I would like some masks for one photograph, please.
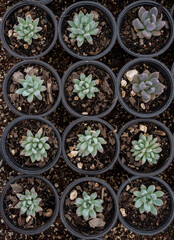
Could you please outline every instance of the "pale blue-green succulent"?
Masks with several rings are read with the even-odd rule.
[[[40,18],[33,20],[30,14],[28,14],[25,19],[18,17],[18,20],[19,24],[15,26],[14,25],[14,30],[17,34],[17,39],[21,39],[28,43],[30,45],[32,44],[32,40],[40,38],[40,35],[37,33],[40,32],[42,29],[42,27],[38,27],[39,19]]]
[[[85,96],[90,99],[93,97],[95,97],[95,93],[99,91],[97,87],[94,87],[97,85],[97,81],[96,80],[92,80],[92,76],[91,74],[86,77],[84,73],[80,74],[80,80],[78,79],[74,79],[74,88],[73,92],[77,93],[80,99],[84,99],[85,97]]]
[[[20,213],[21,215],[25,213],[29,216],[31,216],[35,217],[36,213],[41,211],[43,210],[39,205],[42,199],[40,198],[38,198],[38,194],[36,193],[35,188],[32,188],[31,191],[27,190],[25,190],[25,195],[18,193],[16,194],[20,201],[14,206],[14,208],[19,209],[20,209]]]
[[[85,40],[86,39],[89,44],[93,44],[93,40],[91,36],[94,36],[98,34],[99,33],[99,29],[97,27],[99,23],[94,21],[93,18],[93,14],[84,14],[81,10],[78,15],[77,13],[74,17],[73,21],[68,21],[68,23],[70,26],[71,27],[67,30],[71,32],[69,36],[70,38],[78,40],[77,41],[77,43],[78,47],[82,46]]]
[[[162,21],[163,16],[162,13],[159,19],[158,16],[158,9],[155,7],[151,8],[148,12],[144,7],[141,7],[138,12],[138,16],[139,18],[134,19],[132,23],[137,34],[139,38],[145,38],[149,39],[153,36],[159,36],[161,35],[161,31],[160,31],[164,26],[167,23],[164,21]]]
[[[139,208],[140,213],[144,213],[144,212],[148,213],[150,212],[155,215],[157,215],[157,209],[154,207],[157,206],[161,206],[163,205],[163,201],[160,199],[158,199],[158,197],[162,197],[164,194],[164,192],[160,191],[156,191],[155,193],[155,189],[156,189],[154,185],[150,185],[148,188],[144,185],[142,184],[140,188],[140,191],[135,191],[133,192],[134,196],[135,196],[133,200],[135,201],[135,207],[138,208]]]
[[[151,100],[153,100],[163,93],[165,88],[165,87],[159,80],[159,72],[155,72],[151,73],[149,71],[145,70],[142,74],[138,74],[134,75],[133,80],[132,90],[139,96],[142,98],[143,102],[147,103],[148,102]]]
[[[50,145],[47,143],[46,142],[48,141],[48,137],[42,137],[43,130],[41,127],[38,132],[34,135],[33,134],[30,130],[27,130],[27,136],[24,136],[21,142],[21,147],[25,148],[24,149],[21,153],[21,155],[28,156],[29,156],[32,162],[39,161],[43,161],[47,156],[47,152],[46,150],[50,149]]]
[[[96,218],[96,212],[100,213],[101,211],[102,213],[103,208],[101,204],[103,203],[103,200],[99,199],[95,199],[97,198],[97,194],[95,193],[91,193],[93,194],[89,195],[84,191],[82,195],[83,195],[83,198],[77,198],[75,202],[75,204],[77,207],[76,214],[79,216],[83,216],[84,219],[87,220],[90,218]]]
[[[159,140],[157,138],[153,138],[153,135],[149,135],[143,134],[142,133],[139,135],[139,139],[137,142],[136,140],[132,141],[133,146],[132,147],[131,152],[133,152],[133,154],[131,155],[135,156],[135,161],[141,161],[142,166],[147,160],[151,165],[156,164],[157,164],[157,159],[158,161],[160,157],[159,153],[163,150],[162,149],[157,141]]]
[[[16,91],[16,94],[23,95],[21,96],[27,97],[27,100],[30,104],[33,100],[35,96],[36,97],[40,100],[42,100],[42,97],[41,92],[45,91],[46,89],[46,88],[43,84],[44,81],[39,77],[37,77],[34,75],[28,75],[28,73],[25,77],[25,79],[21,79],[20,78],[19,83],[24,87],[19,89]]]
[[[84,157],[89,155],[90,154],[94,157],[96,156],[98,151],[102,153],[103,153],[103,149],[102,145],[108,143],[101,137],[99,137],[100,133],[100,130],[90,130],[92,129],[88,126],[87,130],[85,131],[85,135],[81,134],[78,135],[78,140],[79,142],[76,149],[79,152],[78,155]]]

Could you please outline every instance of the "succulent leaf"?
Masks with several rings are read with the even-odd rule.
[[[16,92],[16,94],[23,95],[21,96],[27,97],[27,100],[30,104],[34,99],[34,97],[36,97],[40,100],[42,100],[42,97],[41,92],[46,90],[46,88],[43,84],[43,80],[39,77],[37,77],[34,75],[28,75],[28,73],[25,77],[25,79],[20,79],[19,82],[22,86],[24,88],[19,88]]]
[[[132,89],[135,93],[142,98],[143,102],[147,103],[148,102],[151,100],[153,100],[164,92],[164,90],[165,86],[161,83],[160,82],[158,78],[159,78],[159,72],[154,72],[150,74],[150,72],[146,70],[141,74],[138,74],[134,75]]]
[[[34,136],[31,131],[28,130],[27,132],[27,136],[25,136],[21,142],[21,147],[25,148],[24,149],[21,153],[21,155],[28,156],[29,156],[32,162],[39,161],[43,161],[44,157],[47,157],[47,154],[46,149],[47,151],[50,147],[50,145],[45,142],[48,140],[48,137],[41,137],[43,132],[43,130],[41,127],[38,132]]]
[[[153,36],[160,36],[161,34],[160,30],[163,28],[166,23],[165,21],[161,21],[162,19],[162,13],[160,18],[157,18],[158,13],[158,9],[155,7],[152,8],[148,11],[146,11],[144,7],[141,7],[138,12],[138,16],[139,18],[134,19],[132,22],[134,28],[137,33],[137,36],[140,38],[145,38],[149,39]]]
[[[157,138],[153,138],[153,135],[149,135],[143,134],[141,133],[139,136],[139,140],[137,141],[132,141],[132,147],[131,152],[133,152],[133,154],[131,154],[135,157],[135,161],[141,161],[142,166],[147,160],[151,165],[156,164],[157,164],[157,161],[160,157],[161,156],[157,153],[160,153],[162,150],[159,143],[157,142]]]
[[[30,14],[26,16],[26,19],[20,18],[18,16],[18,20],[19,24],[15,26],[14,25],[14,30],[17,34],[17,39],[22,39],[30,45],[32,44],[32,39],[37,39],[41,36],[37,33],[40,32],[42,29],[42,27],[38,27],[39,19],[37,19],[33,20]]]
[[[84,156],[88,156],[90,154],[94,157],[96,156],[98,151],[101,152],[103,152],[103,149],[102,144],[106,144],[107,143],[102,137],[98,137],[100,134],[100,130],[94,131],[93,131],[89,126],[85,132],[85,135],[81,134],[78,135],[78,142],[79,142],[77,146],[76,150],[78,150],[78,155],[84,157]]]
[[[164,194],[164,192],[160,191],[156,191],[155,193],[155,189],[156,189],[154,185],[150,185],[148,188],[144,185],[142,184],[139,191],[134,191],[133,193],[135,197],[134,196],[135,206],[137,208],[139,208],[140,213],[144,213],[144,212],[148,213],[150,212],[155,215],[157,215],[157,208],[156,210],[155,206],[161,206],[163,205],[163,201],[161,199],[157,199],[157,197],[162,197]]]
[[[82,194],[83,198],[77,198],[75,202],[75,204],[77,207],[76,214],[79,216],[83,216],[84,219],[87,220],[90,218],[96,218],[96,212],[102,212],[103,208],[101,205],[103,202],[103,200],[99,199],[95,199],[97,198],[97,194],[95,193],[91,193],[93,194],[89,195],[84,191]]]
[[[89,44],[93,44],[93,40],[91,36],[92,35],[96,35],[99,33],[99,29],[97,28],[98,24],[98,22],[95,22],[93,19],[93,14],[84,14],[81,10],[78,15],[77,13],[74,17],[73,21],[68,21],[68,23],[70,26],[71,27],[66,29],[72,33],[68,36],[71,38],[76,38],[78,47],[82,46],[85,40],[86,39]]]

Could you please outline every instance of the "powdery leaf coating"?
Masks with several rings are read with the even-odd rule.
[[[97,85],[97,81],[92,80],[92,76],[91,74],[86,77],[84,73],[80,74],[80,79],[74,79],[74,88],[73,92],[77,93],[80,99],[84,99],[86,95],[88,97],[86,98],[92,99],[90,98],[95,97],[95,93],[99,91],[97,87],[94,87]]]
[[[82,195],[83,195],[83,198],[77,198],[75,202],[75,204],[77,207],[76,214],[79,216],[83,216],[84,219],[87,220],[90,218],[96,218],[96,212],[102,212],[103,208],[101,205],[103,202],[103,200],[99,199],[95,199],[97,198],[97,194],[96,193],[92,193],[90,196],[84,191]]]
[[[97,27],[99,23],[94,21],[93,18],[93,14],[84,14],[81,10],[78,15],[77,13],[74,17],[73,21],[68,21],[68,24],[71,26],[67,30],[71,32],[69,36],[70,38],[78,40],[77,41],[77,45],[78,47],[82,46],[85,40],[86,39],[89,44],[93,44],[93,40],[91,36],[97,35],[99,33],[99,29]]]
[[[161,34],[160,30],[163,28],[166,23],[165,21],[162,21],[163,14],[162,16],[162,13],[160,18],[157,18],[158,14],[158,9],[155,7],[151,8],[148,12],[143,6],[139,9],[138,14],[139,18],[134,19],[132,22],[133,25],[135,30],[136,31],[139,38],[145,38],[149,39],[153,36],[160,36]]]
[[[143,102],[147,103],[148,102],[151,100],[153,100],[164,92],[165,86],[161,83],[160,82],[158,78],[159,78],[159,72],[154,72],[150,74],[150,72],[146,70],[141,74],[138,74],[134,75],[132,89],[135,93],[142,98]]]
[[[29,103],[33,101],[34,97],[36,97],[40,100],[42,100],[42,97],[41,92],[46,90],[46,88],[43,84],[44,81],[39,77],[37,77],[34,75],[28,75],[28,73],[25,77],[25,79],[21,79],[20,78],[19,83],[24,87],[19,89],[16,91],[16,94],[23,95],[21,96],[27,97],[27,100]]]
[[[140,133],[139,139],[137,142],[136,140],[132,141],[133,146],[131,150],[133,153],[132,155],[135,156],[135,161],[141,161],[142,163],[142,165],[146,163],[147,160],[151,165],[156,164],[157,164],[157,161],[160,157],[159,153],[162,151],[162,148],[161,148],[159,143],[157,142],[158,140],[157,138],[153,138],[153,135],[148,135]]]
[[[21,39],[28,43],[30,45],[32,44],[32,40],[35,39],[37,39],[41,36],[37,33],[40,32],[42,29],[42,27],[38,27],[39,19],[40,18],[33,20],[30,14],[28,14],[25,19],[18,17],[18,20],[19,24],[15,26],[14,25],[14,30],[17,34],[17,39]]]
[[[27,190],[25,190],[25,195],[18,193],[16,194],[20,201],[14,206],[14,208],[19,209],[20,209],[20,213],[21,215],[25,213],[29,216],[31,216],[35,217],[36,213],[44,210],[39,206],[39,204],[42,199],[37,197],[38,195],[35,190],[35,188],[32,188],[31,191]]]
[[[103,149],[102,145],[108,143],[101,137],[99,137],[100,133],[100,130],[94,131],[93,131],[89,126],[85,132],[85,135],[81,134],[78,135],[79,141],[79,142],[76,149],[77,150],[79,151],[78,155],[84,157],[89,155],[90,153],[94,157],[96,156],[98,151],[102,153],[103,153]]]
[[[156,191],[155,193],[155,187],[154,185],[150,185],[148,188],[144,185],[142,184],[140,188],[140,191],[135,191],[133,192],[134,196],[135,196],[133,200],[135,201],[135,206],[137,209],[138,207],[141,214],[145,212],[147,213],[151,212],[152,214],[157,215],[157,209],[154,207],[157,206],[161,206],[163,205],[163,201],[160,199],[158,199],[158,197],[162,197],[164,194],[164,192],[160,191]]]
[[[29,156],[32,162],[39,161],[43,161],[47,156],[47,152],[46,150],[50,149],[50,145],[47,143],[46,142],[48,141],[48,137],[41,137],[43,132],[43,130],[41,127],[38,132],[37,132],[34,137],[33,133],[29,130],[27,132],[27,136],[23,137],[23,140],[21,141],[21,145],[24,149],[21,153],[21,155],[28,156]]]

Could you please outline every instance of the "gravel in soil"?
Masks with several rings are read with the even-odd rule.
[[[11,185],[4,198],[4,210],[7,217],[10,222],[16,227],[28,230],[32,230],[42,226],[43,225],[49,220],[53,213],[55,206],[55,199],[54,195],[52,191],[41,179],[35,178],[27,178],[22,178],[11,184]],[[35,217],[30,216],[30,218],[28,217],[26,213],[25,213],[21,215],[20,213],[20,209],[15,208],[15,207],[19,201],[17,194],[21,193],[19,194],[25,195],[25,191],[26,189],[30,191],[33,187],[38,195],[37,198],[41,198],[41,203],[40,201],[39,205],[43,210],[44,211],[37,212]],[[50,216],[48,216],[48,215],[48,210],[50,214]]]
[[[83,115],[97,115],[106,111],[111,105],[114,99],[113,100],[114,94],[114,83],[111,77],[105,70],[93,65],[88,65],[88,64],[84,66],[81,66],[73,71],[69,76],[66,81],[65,86],[65,92],[68,103],[75,111]],[[92,81],[96,81],[97,83],[98,84],[94,86],[99,90],[95,94],[95,96],[90,99],[86,96],[83,100],[78,97],[78,94],[73,92],[74,86],[74,79],[78,79],[79,81],[81,73],[84,73],[86,77],[92,74]]]
[[[66,153],[69,158],[69,159],[74,165],[80,169],[86,170],[89,171],[99,170],[104,168],[111,163],[112,159],[113,160],[116,149],[115,143],[116,145],[115,137],[113,131],[109,129],[106,125],[100,123],[88,121],[89,122],[83,122],[78,124],[74,127],[71,130],[68,135],[66,139],[65,149]],[[82,134],[84,135],[88,127],[90,127],[92,131],[95,131],[100,130],[100,134],[99,137],[102,137],[106,142],[106,144],[102,145],[103,149],[103,153],[98,151],[96,156],[94,158],[90,153],[88,156],[84,157],[78,155],[78,151],[76,151],[77,146],[79,142],[78,134]]]
[[[115,210],[113,204],[113,199],[110,193],[107,188],[96,182],[84,182],[74,187],[76,188],[74,188],[67,196],[64,204],[65,206],[65,218],[67,219],[71,226],[75,227],[76,231],[87,236],[90,235],[98,234],[99,233],[109,226],[113,218]],[[93,193],[97,193],[97,197],[96,200],[99,199],[103,200],[102,206],[103,208],[102,212],[98,213],[96,211],[96,218],[95,220],[90,218],[89,219],[88,221],[84,220],[83,216],[77,216],[76,212],[77,208],[75,204],[75,199],[71,200],[71,193],[74,191],[78,192],[77,193],[77,198],[81,198],[83,199],[82,193],[85,191],[89,196]]]
[[[170,145],[169,140],[166,134],[161,128],[156,125],[152,123],[142,122],[143,123],[138,123],[133,125],[129,127],[122,133],[121,138],[121,150],[120,157],[123,164],[136,171],[145,173],[154,171],[162,167],[168,160],[170,152]],[[157,160],[157,164],[152,164],[152,165],[147,161],[142,166],[142,161],[135,161],[135,157],[133,156],[131,150],[133,146],[132,143],[133,139],[134,140],[138,141],[141,133],[144,134],[153,135],[153,138],[157,138],[157,143],[159,143],[162,150],[159,154],[160,156],[159,160]]]
[[[137,18],[138,18],[138,12],[141,6],[132,9],[128,11],[125,15],[121,28],[120,35],[123,42],[126,47],[130,50],[136,53],[141,54],[149,54],[157,52],[161,50],[166,44],[169,38],[170,34],[170,30],[168,20],[164,13],[163,14],[163,21],[166,21],[166,25],[160,30],[161,34],[160,36],[153,36],[149,39],[144,38],[140,39],[137,35],[132,24],[132,21]],[[146,11],[149,11],[152,7],[153,6],[149,6],[143,5],[145,7]]]
[[[8,97],[11,103],[16,109],[24,114],[30,115],[37,115],[45,113],[53,107],[56,100],[57,100],[59,87],[57,82],[55,78],[49,70],[40,65],[27,64],[29,65],[24,65],[15,71],[12,75],[9,80],[9,83],[7,84],[8,90],[7,89]],[[16,91],[21,88],[22,88],[22,86],[19,82],[20,79],[24,79],[27,75],[39,77],[43,82],[43,86],[47,87],[45,91],[41,92],[42,98],[40,101],[37,97],[34,97],[33,101],[31,103],[27,101],[27,97],[23,97],[21,94],[17,94]]]
[[[57,153],[58,147],[58,143],[57,138],[52,128],[46,124],[43,123],[39,121],[33,120],[23,120],[25,121],[21,121],[14,126],[8,134],[6,140],[6,144],[7,142],[8,149],[11,155],[10,157],[14,159],[15,162],[16,160],[16,164],[23,168],[42,168],[46,166],[52,161],[54,160]],[[32,163],[30,157],[27,157],[21,154],[24,149],[20,144],[24,137],[27,136],[27,130],[29,130],[35,135],[42,127],[43,131],[42,137],[47,137],[49,138],[47,142],[50,146],[50,149],[46,150],[48,156],[44,158],[43,161],[36,161]]]
[[[4,222],[0,216],[1,229],[0,230],[0,239],[5,240],[13,240],[20,239],[33,240],[38,240],[42,239],[47,240],[52,240],[56,238],[62,240],[76,240],[65,228],[58,217],[50,229],[36,236],[25,236],[14,233]],[[11,113],[4,101],[2,97],[2,82],[7,71],[19,61],[19,60],[12,57],[7,53],[0,42],[0,122],[0,135],[1,135],[6,126],[17,116]],[[161,233],[154,236],[140,236],[131,232],[118,222],[109,233],[104,236],[105,239],[112,240],[125,240],[129,239],[138,240],[173,240],[174,236],[174,220],[167,229]],[[83,176],[72,171],[65,163],[61,157],[59,162],[47,172],[42,175],[51,181],[56,188],[60,196],[66,187],[74,180]],[[48,55],[41,59],[53,66],[58,72],[62,76],[69,66],[78,61],[65,52],[57,40],[57,42],[55,46]],[[99,60],[108,65],[114,72],[117,75],[120,69],[129,61],[134,58],[129,55],[119,46],[117,41],[114,47],[105,57]],[[108,182],[116,192],[121,184],[130,177],[118,164],[115,164],[113,168],[104,174],[96,176]],[[61,103],[54,113],[47,117],[58,129],[62,133],[65,128],[75,119],[63,107]],[[114,126],[114,128],[119,130],[126,122],[135,118],[124,110],[120,104],[118,103],[116,108],[106,117],[104,119]],[[113,14],[116,19],[123,8],[135,0],[124,0],[120,1],[112,0],[100,0],[99,2],[109,9]],[[10,168],[5,162],[0,160],[0,192],[9,180],[11,178],[19,174]],[[170,107],[163,113],[159,116],[156,116],[155,119],[159,120],[174,132],[174,120],[173,101]],[[49,6],[58,19],[64,10],[69,6],[76,1],[72,0],[66,1],[56,0],[47,6]],[[164,54],[156,58],[166,64],[170,69],[174,61],[173,56],[174,43]],[[168,169],[167,169],[159,176],[163,179],[170,185],[174,192],[174,179],[173,170],[174,164],[172,162]],[[11,1],[5,0],[0,0],[0,16],[2,17],[7,8],[20,1],[18,0]],[[164,6],[171,10],[172,3],[171,1],[166,1]]]
[[[129,107],[138,112],[143,113],[150,113],[158,110],[162,108],[166,103],[168,99],[170,92],[170,87],[168,82],[165,78],[160,72],[159,69],[153,67],[147,64],[144,63],[140,65],[136,65],[132,67],[125,72],[122,80],[121,81],[120,89],[121,93],[123,99]],[[129,72],[137,71],[137,74],[141,74],[146,71],[150,72],[150,74],[155,72],[159,72],[159,82],[163,84],[165,87],[163,93],[155,97],[155,99],[148,101],[150,102],[145,103],[142,99],[142,97],[137,95],[132,89],[133,80],[129,77]]]
[[[111,40],[112,36],[109,20],[100,10],[92,7],[80,7],[75,10],[71,15],[66,18],[65,19],[62,29],[62,35],[65,42],[70,49],[77,54],[81,56],[92,56],[97,55],[103,51],[107,48]],[[69,26],[68,21],[73,21],[75,14],[79,14],[80,10],[81,11],[85,14],[90,13],[88,14],[93,14],[93,19],[95,22],[99,22],[98,26],[99,32],[96,36],[92,36],[93,42],[93,44],[89,44],[86,39],[81,47],[77,47],[77,43],[76,39],[73,39],[69,37],[70,31],[66,30],[71,26]]]
[[[7,43],[13,51],[23,56],[35,56],[40,54],[46,50],[49,47],[53,40],[54,36],[54,28],[53,23],[48,13],[39,7],[32,6],[27,6],[21,7],[16,10],[12,12],[6,21],[4,32]],[[18,40],[14,31],[14,26],[19,24],[18,23],[18,17],[20,17],[24,19],[29,14],[30,14],[33,20],[39,18],[39,22],[38,27],[42,27],[42,29],[39,33],[40,37],[37,39],[33,40],[32,44],[30,45],[26,42],[23,40]]]
[[[129,186],[128,184],[126,187],[122,192],[119,199],[119,205],[120,211],[124,219],[130,224],[134,227],[138,229],[149,230],[153,230],[158,229],[160,225],[164,224],[167,220],[170,214],[170,207],[172,199],[171,198],[168,192],[163,185],[160,184],[156,181],[149,179],[139,179],[132,181]],[[157,210],[157,215],[152,214],[151,212],[147,213],[145,212],[141,214],[139,211],[139,209],[135,207],[134,194],[133,196],[134,191],[139,191],[142,184],[149,188],[150,184],[155,186],[155,191],[163,191],[164,195],[157,199],[161,199],[163,201],[163,205],[159,207],[155,206]]]

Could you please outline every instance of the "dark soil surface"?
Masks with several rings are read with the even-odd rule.
[[[49,164],[52,160],[53,161],[57,153],[58,149],[58,142],[55,134],[52,128],[42,122],[34,120],[24,120],[15,125],[8,134],[7,137],[6,142],[9,148],[9,152],[10,152],[12,157],[21,167],[26,168],[33,168],[37,167],[42,168]],[[24,136],[27,136],[27,130],[29,130],[35,135],[41,127],[42,129],[43,127],[43,132],[42,137],[47,137],[49,138],[47,142],[50,145],[50,149],[46,150],[48,156],[42,161],[36,161],[32,163],[30,157],[27,157],[23,155],[21,155],[21,151],[25,149],[20,145],[20,143]]]
[[[71,130],[68,135],[66,139],[66,146],[65,144],[66,149],[65,149],[70,161],[77,167],[81,169],[90,171],[103,169],[104,168],[112,162],[115,152],[116,148],[115,144],[116,144],[114,133],[107,127],[103,124],[95,122],[91,122],[87,121],[89,122],[83,122],[78,124],[73,128]],[[102,145],[102,146],[104,150],[102,154],[98,151],[96,156],[94,158],[90,153],[88,156],[84,157],[80,156],[77,154],[73,155],[73,152],[76,151],[77,144],[79,143],[78,138],[79,133],[84,135],[86,130],[88,126],[89,127],[94,131],[100,130],[100,134],[99,137],[102,137],[107,143]]]
[[[22,178],[21,179],[13,183],[5,196],[4,201],[4,207],[5,213],[11,223],[17,227],[20,228],[29,230],[34,229],[40,227],[46,223],[50,218],[53,213],[55,204],[55,200],[53,192],[51,190],[46,183],[41,180],[42,179],[34,178]],[[31,218],[27,218],[27,213],[20,215],[20,209],[18,209],[14,208],[19,201],[19,199],[16,194],[19,193],[25,195],[25,191],[26,189],[30,191],[33,187],[38,195],[37,197],[42,199],[39,205],[39,206],[44,210],[37,213],[35,218],[31,216]],[[48,209],[51,216],[47,217]]]
[[[59,87],[58,89],[58,84],[55,78],[49,70],[40,65],[39,65],[27,64],[29,65],[24,65],[22,66],[14,72],[9,80],[8,89],[8,97],[12,105],[19,111],[25,114],[30,115],[28,114],[37,115],[42,114],[46,112],[51,109],[54,105],[55,101],[57,100]],[[20,95],[15,93],[17,92],[16,91],[23,86],[19,83],[19,79],[25,79],[25,78],[27,74],[31,76],[32,75],[34,75],[44,81],[43,84],[46,88],[46,90],[42,92],[41,91],[42,99],[43,100],[39,100],[36,96],[33,100],[30,104],[27,100],[27,97],[23,97],[20,93]]]
[[[93,56],[98,54],[105,50],[108,46],[111,40],[112,36],[112,32],[110,27],[108,18],[102,13],[99,9],[91,7],[80,7],[82,8],[78,8],[73,12],[72,12],[70,16],[67,17],[62,28],[62,32],[63,38],[68,47],[74,52],[79,55],[84,56]],[[92,36],[93,42],[93,44],[89,44],[86,39],[81,47],[77,47],[77,42],[73,39],[70,38],[69,35],[71,32],[66,29],[70,27],[67,21],[73,21],[73,18],[75,14],[79,14],[80,10],[85,14],[88,13],[92,13],[94,16],[94,20],[95,22],[99,22],[99,24],[97,28],[99,29],[99,33],[95,36]]]
[[[135,180],[128,185],[127,186],[122,192],[120,196],[119,203],[119,207],[122,214],[125,220],[134,227],[140,229],[147,230],[151,230],[156,229],[167,220],[170,214],[170,207],[172,199],[171,198],[168,192],[164,187],[164,186],[160,184],[156,181],[152,181],[151,179],[137,179],[139,180]],[[155,191],[163,191],[164,195],[157,199],[161,199],[163,201],[163,205],[159,207],[155,206],[157,210],[157,215],[152,214],[151,212],[147,213],[145,212],[141,214],[139,211],[139,209],[134,206],[135,204],[133,192],[139,190],[142,184],[143,184],[147,187],[151,185],[155,185],[156,189]]]
[[[152,123],[142,122],[143,123],[138,123],[133,125],[129,127],[122,133],[121,138],[121,152],[120,157],[122,162],[127,166],[133,169],[134,170],[141,172],[151,172],[160,168],[167,162],[169,157],[170,151],[170,147],[169,140],[166,134],[161,128],[156,125]],[[157,160],[157,164],[150,165],[148,161],[147,160],[145,164],[141,165],[141,161],[135,161],[135,157],[133,156],[131,151],[133,144],[132,146],[132,141],[135,140],[139,141],[139,137],[141,133],[144,134],[153,135],[153,137],[158,139],[157,143],[159,143],[162,150],[159,154],[160,156],[159,160]],[[142,131],[143,128],[147,128],[147,132]]]
[[[160,72],[160,70],[149,65],[144,63],[140,65],[136,65],[127,70],[122,78],[127,82],[126,86],[122,86],[122,82],[121,81],[120,89],[122,97],[124,100],[128,105],[130,107],[134,110],[138,112],[145,113],[150,113],[158,110],[164,105],[165,105],[168,99],[170,91],[170,88],[169,83],[165,78]],[[131,81],[127,78],[127,71],[137,70],[138,72],[138,74],[142,74],[145,70],[149,71],[151,73],[155,72],[159,72],[159,81],[165,86],[164,91],[161,95],[155,96],[157,97],[153,100],[148,101],[150,102],[145,103],[140,96],[133,92],[132,87],[133,82]]]
[[[90,65],[84,65],[86,66],[81,66],[73,71],[68,78],[65,84],[65,90],[66,98],[70,106],[76,111],[81,114],[86,115],[96,115],[105,111],[111,106],[113,100],[114,94],[114,84],[113,80],[109,74],[104,70],[97,67],[98,66]],[[74,79],[80,79],[80,73],[84,73],[86,77],[91,74],[93,76],[92,80],[96,81],[99,83],[95,86],[99,91],[95,93],[95,97],[92,97],[92,99],[90,99],[86,97],[82,100],[78,97],[78,94],[73,92],[74,86]]]
[[[54,224],[47,231],[36,236],[23,236],[12,232],[0,217],[0,239],[5,240],[42,240],[52,240],[55,238],[62,240],[78,240],[66,230],[61,222],[60,217],[58,217]],[[2,82],[7,71],[19,61],[8,54],[5,50],[0,41],[0,123],[0,135],[1,135],[6,126],[17,116],[12,114],[2,98]],[[154,236],[140,236],[133,233],[128,230],[119,222],[117,223],[110,232],[103,237],[108,240],[126,240],[130,239],[137,240],[173,240],[174,236],[174,223],[173,221],[167,230]],[[60,196],[66,187],[74,180],[83,176],[72,171],[65,163],[61,157],[57,164],[47,172],[42,175],[51,181],[56,188]],[[49,54],[42,59],[54,67],[62,77],[68,67],[77,61],[65,52],[57,40],[56,45]],[[117,41],[114,47],[105,57],[99,60],[108,65],[114,72],[117,75],[120,69],[129,61],[134,57],[129,56],[119,45]],[[105,180],[108,183],[117,191],[121,184],[130,177],[117,163],[112,169],[105,173],[97,176],[98,177]],[[75,118],[73,117],[60,105],[48,118],[58,129],[62,133],[65,129]],[[123,109],[120,104],[118,104],[109,115],[104,118],[118,130],[128,121],[135,118]],[[131,0],[99,0],[98,2],[107,7],[113,14],[116,19],[123,8],[130,3],[135,1]],[[0,160],[0,192],[7,183],[11,177],[18,175],[15,171],[10,168],[5,162]],[[159,116],[155,117],[155,119],[159,120],[167,126],[174,133],[174,100],[171,105],[164,113]],[[76,1],[74,0],[64,1],[56,0],[47,6],[49,6],[58,19],[64,10],[69,6]],[[170,69],[174,60],[173,56],[174,44],[163,54],[157,58],[167,65]],[[174,164],[173,163],[160,175],[171,187],[174,191],[174,177],[173,172]],[[2,17],[7,8],[20,1],[18,0],[10,1],[4,0],[0,0],[0,16]],[[168,0],[164,4],[170,10],[173,3]]]
[[[78,185],[74,188],[72,190],[67,196],[66,200],[65,201],[65,217],[71,225],[75,227],[79,233],[85,233],[86,237],[88,235],[96,234],[108,227],[108,226],[111,222],[114,215],[114,210],[115,212],[113,201],[113,199],[110,193],[107,188],[95,182],[85,182]],[[93,220],[89,218],[88,222],[84,220],[83,216],[77,216],[76,213],[77,206],[75,204],[75,199],[73,200],[70,199],[70,195],[72,191],[77,191],[77,198],[83,198],[82,193],[85,191],[89,196],[93,193],[97,193],[97,197],[96,200],[99,199],[103,200],[103,201],[102,205],[103,209],[101,213],[97,213],[97,217],[98,221],[101,221],[99,225],[95,223],[93,223]]]
[[[33,56],[41,54],[43,52],[49,47],[53,40],[54,36],[54,28],[53,23],[50,17],[45,11],[38,7],[30,6],[24,6],[14,11],[9,17],[6,22],[5,29],[5,34],[6,40],[12,50],[23,56]],[[18,40],[14,35],[14,25],[17,24],[18,26],[18,22],[17,18],[20,17],[25,19],[26,14],[30,14],[31,15],[33,20],[34,20],[39,17],[39,22],[38,26],[43,28],[42,29],[39,33],[41,37],[35,40],[33,38],[33,41],[31,45],[30,45],[26,42],[23,40]]]
[[[160,36],[153,36],[149,39],[144,38],[140,40],[140,39],[136,34],[136,32],[133,27],[132,22],[134,19],[138,18],[138,12],[141,6],[132,9],[127,12],[122,23],[120,35],[123,42],[127,48],[136,53],[143,54],[149,54],[157,52],[163,48],[167,42],[169,38],[170,34],[169,24],[167,20],[167,18],[163,12],[163,21],[166,21],[167,25],[166,27],[166,25],[160,30],[161,34]],[[152,7],[152,6],[143,5],[148,12]]]

